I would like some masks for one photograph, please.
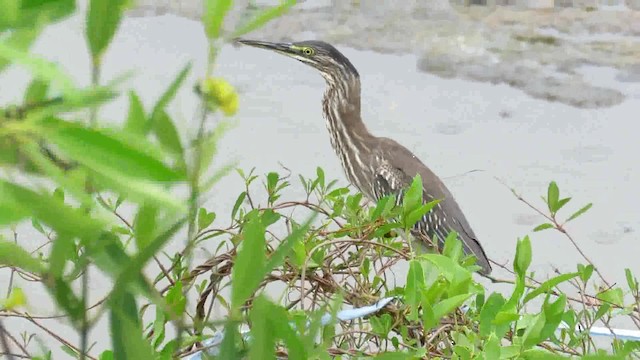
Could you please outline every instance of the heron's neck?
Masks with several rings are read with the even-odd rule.
[[[360,94],[360,79],[356,76],[350,76],[347,80],[336,83],[327,78],[327,87],[323,100],[323,112],[331,139],[331,143],[340,160],[349,181],[365,192],[355,175],[355,169],[369,169],[368,158],[371,151],[371,141],[373,137],[366,127],[361,118]]]

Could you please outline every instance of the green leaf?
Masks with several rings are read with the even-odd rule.
[[[410,186],[404,191],[403,198],[403,212],[405,216],[415,210],[422,205],[423,199],[423,185],[422,180],[419,174],[414,177]]]
[[[198,230],[199,232],[206,228],[210,226],[215,219],[217,215],[213,212],[209,213],[205,208],[200,208],[198,212],[197,220],[198,224]]]
[[[442,319],[446,315],[450,313],[460,306],[468,299],[474,294],[462,294],[451,297],[441,301],[433,306],[433,312],[436,319]]]
[[[452,259],[457,262],[463,256],[462,242],[458,239],[458,235],[455,231],[451,231],[447,236],[445,240],[444,247],[442,251],[442,254]]]
[[[186,78],[191,68],[191,63],[188,63],[178,74],[174,80],[160,97],[154,106],[151,113],[150,120],[147,125],[151,127],[146,130],[151,130],[153,127],[153,120],[157,118],[159,112],[164,111],[166,107],[171,101],[175,96],[177,92]]]
[[[240,207],[245,199],[247,194],[246,192],[242,192],[237,198],[231,213],[231,219],[234,220]]]
[[[624,296],[622,288],[612,288],[597,294],[597,298],[606,302],[622,307],[624,306]]]
[[[545,323],[540,333],[542,341],[549,339],[556,331],[561,322],[563,317],[567,299],[565,294],[561,294],[555,302],[551,303],[546,303],[543,305],[543,309],[545,316]]]
[[[520,277],[524,277],[529,266],[531,262],[532,257],[532,253],[530,240],[528,236],[526,236],[517,242],[516,253],[514,264],[514,270]]]
[[[536,232],[548,229],[554,228],[554,225],[550,223],[544,223],[537,226],[532,230],[535,232]]]
[[[526,328],[524,333],[522,337],[523,341],[523,347],[526,349],[534,346],[544,340],[541,334],[543,329],[546,322],[546,318],[544,313],[539,313],[533,317],[532,322]]]
[[[625,274],[626,280],[630,290],[636,292],[638,289],[638,282],[637,280],[628,268],[625,268]]]
[[[271,255],[266,265],[266,269],[264,272],[263,276],[274,268],[279,266],[283,263],[286,256],[290,253],[296,243],[297,244],[302,243],[302,239],[306,234],[317,215],[315,212],[307,221],[293,230],[292,233],[285,238],[278,247]]]
[[[292,6],[296,4],[296,0],[284,0],[281,4],[270,8],[266,9],[258,14],[245,24],[238,29],[233,34],[230,38],[236,38],[243,35],[248,33],[256,29],[261,27],[271,20],[279,17],[286,13]]]
[[[558,208],[559,196],[559,189],[557,185],[553,180],[548,186],[547,203],[549,209],[552,213],[556,212]]]
[[[102,55],[111,41],[120,23],[123,13],[126,9],[128,0],[90,0],[87,16],[86,36],[91,54],[96,64],[100,63]]]
[[[225,17],[232,5],[232,0],[205,0],[205,11],[202,19],[205,29],[206,36],[210,39],[217,39],[220,35],[222,25]]]
[[[523,301],[525,304],[539,295],[547,292],[560,284],[570,280],[574,278],[580,274],[576,272],[574,273],[562,274],[548,280],[543,283],[538,287],[526,295]]]
[[[29,252],[25,251],[24,249],[13,242],[10,242],[0,238],[0,264],[4,266],[14,267],[22,269],[26,271],[38,274],[42,273],[44,270],[44,265],[40,260],[32,257]]]
[[[56,121],[52,119],[43,130],[44,135],[52,142],[56,144],[68,157],[97,172],[113,174],[124,174],[129,177],[135,177],[158,182],[171,182],[185,179],[185,174],[171,169],[161,161],[145,152],[130,141],[123,141],[125,138],[119,138],[103,130],[85,128],[78,124]]]
[[[184,150],[178,132],[171,118],[164,110],[161,110],[156,112],[152,120],[153,128],[156,137],[164,148],[175,155],[180,155],[181,161]]]
[[[480,312],[479,334],[482,336],[489,336],[491,332],[495,330],[495,326],[493,323],[493,321],[502,308],[506,301],[502,295],[498,293],[492,293],[486,301]],[[498,337],[502,337],[502,335],[497,333]]]
[[[250,317],[252,325],[251,330],[252,338],[253,340],[249,352],[248,358],[257,360],[266,359],[275,359],[275,353],[274,353],[276,337],[271,325],[270,317],[271,305],[267,299],[263,296],[259,296],[254,301]]]
[[[411,211],[407,214],[405,212],[405,217],[404,222],[405,228],[408,229],[412,227],[420,220],[440,202],[440,200],[435,200],[425,204],[418,206],[415,210]]]
[[[128,95],[129,99],[129,106],[128,115],[124,127],[124,131],[128,132],[132,134],[137,134],[141,135],[145,134],[145,130],[147,127],[147,121],[144,109],[142,102],[136,93],[131,90]]]
[[[157,223],[158,208],[154,206],[145,204],[146,205],[141,206],[136,216],[134,224],[134,231],[136,243],[138,250],[145,248],[153,239],[158,224]]]
[[[501,351],[501,346],[500,341],[495,334],[491,334],[486,342],[484,347],[484,351],[485,359],[489,360],[492,359],[500,359]]]
[[[597,321],[610,311],[611,307],[612,306],[608,303],[602,303],[598,308],[595,315],[594,316],[593,321]]]
[[[589,265],[577,264],[578,272],[580,274],[581,280],[585,283],[590,279],[592,275],[594,270],[594,266],[590,264]]]
[[[424,287],[425,282],[423,269],[421,263],[416,260],[410,260],[405,289],[405,298],[406,304],[412,308],[408,318],[412,320],[417,320],[418,316],[418,308],[421,291]]]
[[[593,204],[591,203],[589,203],[583,207],[570,216],[566,221],[567,222],[571,221],[575,219],[580,216],[586,212],[591,208]]]
[[[166,298],[167,304],[173,313],[172,315],[176,317],[182,316],[186,308],[186,303],[187,301],[183,291],[182,281],[177,281],[174,285],[170,287],[166,294]]]
[[[266,230],[259,217],[257,211],[253,211],[246,215],[248,220],[244,225],[242,234],[243,238],[241,248],[238,252],[232,272],[232,292],[231,301],[233,309],[239,309],[257,288],[264,275],[265,263],[265,232]]]

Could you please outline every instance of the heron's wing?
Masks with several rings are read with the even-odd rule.
[[[478,265],[482,266],[482,273],[488,274],[492,270],[485,252],[472,230],[458,205],[442,181],[429,169],[412,154],[407,150],[403,148],[411,159],[398,159],[398,155],[388,161],[384,161],[376,168],[374,189],[377,199],[392,193],[396,195],[397,203],[401,204],[404,191],[411,183],[414,176],[420,174],[423,181],[423,199],[425,203],[438,199],[439,203],[416,224],[412,232],[417,237],[429,246],[433,237],[437,240],[439,247],[443,247],[446,237],[451,231],[455,231],[462,242],[464,252],[468,255],[473,254],[477,258]]]

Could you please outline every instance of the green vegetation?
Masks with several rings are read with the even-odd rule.
[[[583,329],[624,317],[640,327],[638,279],[628,270],[626,285],[608,283],[588,259],[573,272],[539,280],[528,270],[533,254],[528,236],[519,240],[512,266],[504,267],[513,278],[491,280],[512,285],[508,294],[489,293],[473,279],[474,259],[462,257],[461,244],[451,233],[441,254],[414,255],[398,234],[404,234],[431,207],[420,203],[421,182],[415,181],[398,207],[390,197],[364,207],[362,195],[340,187],[319,169],[312,177],[293,178],[273,171],[263,176],[238,169],[216,160],[216,146],[239,105],[238,95],[224,76],[213,71],[219,44],[252,31],[292,7],[294,0],[247,15],[236,30],[222,31],[223,18],[232,6],[232,0],[207,0],[203,20],[210,46],[208,67],[194,94],[202,99],[200,127],[195,137],[185,142],[167,108],[189,72],[189,65],[179,72],[150,110],[145,109],[138,94],[128,90],[129,108],[123,127],[106,127],[97,109],[121,95],[127,85],[123,77],[105,83],[100,77],[104,56],[126,10],[128,1],[92,0],[87,15],[86,37],[92,64],[92,86],[80,87],[56,65],[28,51],[45,27],[76,12],[73,0],[30,1],[0,0],[0,71],[14,65],[28,70],[33,77],[20,104],[5,106],[0,113],[0,226],[8,236],[0,239],[0,263],[8,292],[0,298],[0,352],[7,358],[51,359],[53,350],[38,345],[29,333],[16,333],[6,326],[8,319],[38,325],[40,337],[51,340],[73,359],[173,359],[195,353],[216,331],[225,330],[216,359],[272,359],[278,357],[297,359],[361,358],[400,359],[431,358],[456,359],[551,359],[571,356],[598,359],[640,358],[640,342],[615,340],[611,348],[602,348]],[[563,225],[588,211],[590,204],[560,220],[569,203],[552,181],[545,198],[545,211],[534,209],[548,220],[533,230],[556,230],[576,244]],[[223,176],[237,176],[246,184],[230,214],[215,214],[201,205],[214,194],[217,181]],[[392,295],[397,299],[370,318],[324,325],[319,321],[324,313],[335,314],[345,306],[365,306]],[[73,327],[79,338],[66,338],[60,329],[41,322],[38,306],[47,300],[56,305],[59,322]],[[95,351],[88,332],[103,318],[108,319],[110,337],[107,351]],[[98,271],[110,280],[106,298],[90,304],[89,283]],[[18,231],[27,224],[42,234],[42,246],[28,250]],[[19,286],[27,281],[41,283],[51,298],[40,298]],[[301,185],[307,196],[299,201],[281,201],[287,191]],[[403,287],[394,282],[394,265],[409,265]],[[198,248],[213,252],[208,260],[199,264],[194,254]],[[168,242],[184,244],[180,252],[165,253]],[[178,186],[189,189],[185,196],[176,195]],[[214,316],[213,307],[224,310],[222,316]],[[218,124],[207,132],[205,122]],[[240,330],[249,327],[250,338]]]

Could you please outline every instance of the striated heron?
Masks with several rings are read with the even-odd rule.
[[[441,200],[434,208],[417,223],[411,232],[413,237],[425,245],[431,245],[431,239],[436,239],[441,249],[449,232],[455,231],[461,240],[465,254],[475,256],[483,274],[489,274],[492,269],[486,255],[459,206],[443,182],[409,150],[392,139],[374,136],[368,131],[361,118],[361,89],[358,71],[346,57],[330,44],[320,41],[307,41],[291,43],[275,43],[240,39],[240,43],[251,46],[275,51],[298,60],[318,70],[326,81],[327,85],[322,104],[323,113],[330,136],[332,145],[339,158],[345,173],[350,183],[371,200],[376,200],[392,193],[401,198],[403,190],[411,184],[413,177],[420,173],[423,183],[423,200],[427,202],[437,199]]]

